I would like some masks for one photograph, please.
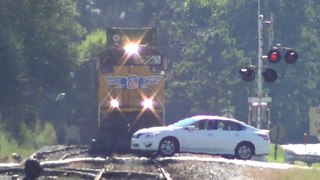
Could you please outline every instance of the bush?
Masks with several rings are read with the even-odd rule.
[[[9,138],[11,137],[8,132],[0,132],[0,158],[9,157],[13,153],[17,153],[23,156],[27,156],[31,154],[35,151],[44,146],[53,145],[57,143],[57,137],[54,129],[51,123],[45,123],[43,126],[38,120],[32,129],[28,128],[25,123],[21,122],[20,125],[20,134],[18,139]]]
[[[20,134],[19,145],[22,147],[32,149],[38,149],[41,147],[48,145],[52,145],[57,143],[57,137],[55,131],[51,123],[46,123],[42,126],[39,121],[37,121],[33,129],[35,130],[28,129],[26,125],[23,123],[20,124]]]
[[[14,152],[19,149],[18,146],[17,142],[13,139],[10,139],[5,132],[0,132],[0,158],[2,159],[7,156],[10,155]]]

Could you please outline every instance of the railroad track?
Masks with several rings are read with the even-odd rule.
[[[156,159],[139,158],[133,155],[126,154],[126,155],[115,154],[111,156],[101,157],[93,157],[89,155],[87,146],[56,146],[54,147],[50,147],[40,150],[29,157],[36,160],[40,163],[42,171],[39,179],[55,179],[59,178],[68,179],[90,179],[94,180],[115,179],[171,179],[170,175],[162,166],[160,161]],[[25,169],[24,166],[26,161],[25,160],[11,166],[3,167],[0,166],[0,179],[16,179],[23,177]]]

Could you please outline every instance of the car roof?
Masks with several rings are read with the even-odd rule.
[[[254,127],[245,123],[245,122],[232,118],[228,118],[223,116],[209,115],[195,115],[197,116],[193,116],[189,118],[186,119],[192,119],[196,121],[202,120],[205,119],[211,119],[223,121],[230,121],[241,124],[242,125],[253,130],[257,130],[258,129]]]
[[[189,118],[197,120],[208,119],[213,119],[225,121],[225,120],[237,122],[240,123],[238,122],[243,122],[232,118],[222,117],[224,116],[209,115],[195,115],[197,116],[193,116]]]

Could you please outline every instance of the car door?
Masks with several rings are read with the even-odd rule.
[[[205,152],[208,147],[207,142],[208,144],[207,132],[206,128],[207,120],[203,119],[205,120],[200,120],[196,122],[190,126],[182,130],[184,131],[180,134],[179,140],[180,142],[180,150],[186,152],[191,152],[198,153]]]
[[[213,119],[208,121],[208,126],[207,131],[209,139],[210,137],[210,142],[208,142],[208,153],[215,154],[219,154],[222,150],[223,147],[221,146],[225,146],[226,142],[225,143],[226,138],[223,137],[227,135],[226,134],[223,129],[224,123],[224,122],[217,119]]]
[[[214,149],[217,154],[233,154],[236,146],[241,140],[242,136],[241,132],[241,128],[239,124],[235,122],[227,120],[218,120],[216,121],[217,125],[217,129],[214,129],[212,133],[213,135],[213,143],[211,144],[211,148]]]

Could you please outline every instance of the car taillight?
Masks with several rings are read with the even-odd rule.
[[[263,138],[265,140],[269,140],[269,135],[267,134],[257,134],[258,136]]]

